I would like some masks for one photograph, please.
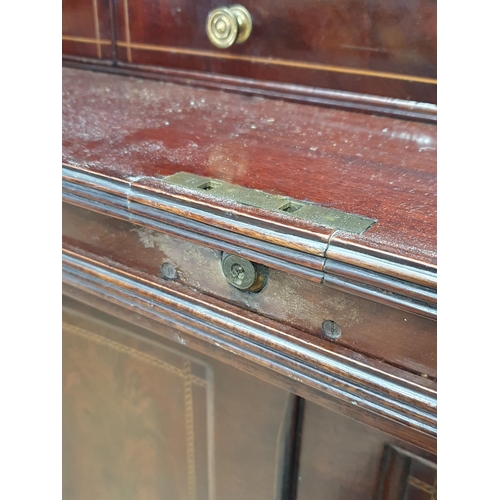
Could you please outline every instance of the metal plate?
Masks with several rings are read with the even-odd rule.
[[[370,218],[344,212],[334,209],[323,207],[319,205],[261,191],[235,185],[219,180],[184,172],[179,172],[162,179],[167,183],[198,191],[203,191],[215,199],[229,200],[243,205],[255,207],[283,214],[335,229],[358,234],[362,233],[371,227],[377,221]]]

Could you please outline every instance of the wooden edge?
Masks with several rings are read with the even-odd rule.
[[[222,346],[213,344],[195,335],[195,332],[185,332],[173,327],[169,329],[158,319],[153,319],[136,313],[129,308],[110,301],[100,299],[98,295],[91,293],[80,287],[63,282],[62,291],[65,296],[111,315],[121,322],[125,321],[154,334],[182,344],[261,379],[328,409],[357,420],[378,430],[394,436],[431,453],[436,454],[437,448],[437,438],[394,421],[382,419],[372,412],[361,411],[354,406],[336,398],[328,397],[320,391],[299,383],[292,378],[277,373],[265,366],[259,365],[242,357],[234,356]]]
[[[326,261],[324,269],[326,274],[336,277],[342,277],[368,284],[386,291],[404,296],[410,296],[425,303],[432,304],[437,304],[437,293],[434,288],[430,288],[415,284],[375,272],[365,270],[363,273],[359,268],[340,262],[339,262],[330,259]]]
[[[306,254],[301,255],[293,251],[269,244],[257,243],[251,239],[220,230],[206,231],[202,224],[193,222],[173,215],[167,216],[163,213],[160,220],[155,219],[155,212],[150,211],[141,214],[131,213],[129,221],[134,224],[177,237],[224,252],[238,255],[248,260],[319,283],[323,282],[323,274],[321,270],[322,259],[318,258],[314,260],[321,266],[312,265],[313,259]]]
[[[197,200],[190,191],[186,194],[185,190],[163,182],[159,179],[143,176],[135,178],[129,178],[127,182],[122,179],[115,179],[70,165],[62,163],[63,181],[67,183],[63,189],[68,189],[69,185],[74,185],[75,195],[78,189],[83,193],[86,187],[89,195],[93,190],[102,200],[101,192],[115,195],[120,206],[127,206],[132,213],[131,204],[138,211],[142,205],[145,211],[150,207],[162,212],[174,214],[242,235],[247,235],[254,239],[272,243],[282,247],[312,255],[323,257],[332,231],[327,228],[253,207],[241,206],[239,210],[232,204],[211,203],[202,196]]]
[[[294,102],[385,116],[436,124],[437,120],[437,106],[433,104],[344,91],[334,90],[268,81],[261,81],[248,78],[228,76],[202,72],[133,64],[118,62],[114,64],[109,61],[105,63],[99,60],[63,54],[63,66],[79,69],[88,69],[128,76],[167,81],[175,83],[210,89],[228,91],[241,94],[254,95]]]
[[[172,213],[217,227],[289,248],[301,251],[308,254],[324,256],[328,241],[334,229],[321,226],[300,220],[290,215],[283,215],[264,209],[237,204],[229,200],[213,199],[201,193],[164,183],[157,179],[144,178],[133,184],[128,200],[138,204],[154,207],[166,212]]]
[[[169,234],[219,250],[238,254],[252,261],[291,273],[319,283],[323,277],[323,257],[248,236],[237,232],[238,225],[234,225],[227,230],[218,228],[203,222],[180,216],[162,209],[151,207],[150,204],[154,204],[154,197],[145,205],[132,200],[130,185],[125,185],[108,181],[102,183],[100,178],[92,178],[92,175],[79,172],[75,173],[75,182],[72,181],[70,170],[64,169],[62,197],[63,201],[83,208],[117,218],[161,232]],[[272,240],[266,230],[267,239]]]
[[[132,179],[127,182],[92,173],[67,165],[63,165],[63,201],[91,210],[223,251],[237,254],[252,261],[348,292],[401,310],[436,319],[436,275],[427,269],[421,267],[413,268],[399,262],[392,262],[376,256],[344,247],[336,247],[286,233],[287,227],[279,231],[234,220],[233,212],[230,217],[205,213],[202,205],[192,205],[178,204],[176,198],[158,194],[158,188],[149,190],[147,184],[136,185],[141,179]]]
[[[299,330],[293,326],[261,315],[257,312],[247,310],[218,298],[176,281],[166,280],[158,276],[153,276],[148,272],[139,270],[98,255],[93,254],[72,245],[71,241],[63,240],[63,256],[73,257],[106,270],[110,270],[124,276],[132,276],[137,281],[148,285],[160,291],[167,290],[172,294],[183,297],[187,295],[191,300],[200,301],[223,312],[226,317],[228,313],[240,319],[261,325],[276,329],[280,334],[292,339],[296,342],[304,343],[310,351],[317,351],[319,355],[334,356],[340,357],[355,366],[367,367],[377,373],[378,377],[382,377],[390,382],[402,380],[411,387],[415,387],[435,396],[436,392],[436,380],[422,375],[355,351],[334,341]]]
[[[325,285],[383,304],[427,318],[437,320],[437,310],[434,304],[417,300],[413,300],[394,292],[382,290],[380,288],[372,287],[369,285],[340,277],[329,275],[324,275],[324,281]],[[411,293],[412,291],[409,287],[408,291]]]
[[[335,273],[336,262],[340,262],[354,267],[371,271],[424,287],[431,289],[437,289],[437,267],[432,265],[404,258],[400,256],[373,250],[362,245],[340,240],[337,233],[331,237],[326,253],[326,257],[325,270]]]

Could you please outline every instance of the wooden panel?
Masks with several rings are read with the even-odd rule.
[[[147,182],[180,171],[185,171],[216,178],[244,186],[307,201],[376,219],[376,225],[362,235],[334,234],[329,243],[334,246],[346,241],[359,247],[361,252],[369,251],[431,266],[436,266],[436,128],[430,125],[234,95],[218,92],[78,70],[63,69],[63,161],[108,177],[147,186]],[[150,186],[151,191],[160,189],[158,181]]]
[[[118,58],[124,62],[145,65],[153,65],[270,81],[292,83],[330,89],[344,90],[432,103],[436,103],[436,4],[434,0],[417,0],[410,4],[401,0],[346,0],[340,3],[329,0],[300,1],[282,0],[271,2],[248,0],[244,5],[252,15],[253,29],[251,37],[244,43],[222,51],[211,45],[205,32],[205,20],[211,8],[225,5],[212,0],[182,2],[178,0],[161,1],[119,0],[117,4],[117,24]]]
[[[63,45],[62,50],[63,54],[101,59],[111,59],[111,47],[112,19],[109,0],[63,0],[62,7],[62,23]]]
[[[336,290],[274,269],[270,269],[267,286],[258,294],[242,292],[229,285],[221,270],[221,252],[177,238],[65,204],[63,208],[63,245],[91,255],[108,264],[127,266],[132,274],[144,272],[152,279],[162,280],[161,265],[166,262],[176,269],[175,280],[199,291],[310,333],[316,337],[323,338],[321,326],[325,319],[334,320],[342,328],[342,335],[335,343],[364,354],[410,370],[419,375],[436,377],[436,322]]]
[[[359,500],[374,499],[378,491],[380,478],[387,480],[387,485],[398,478],[385,476],[386,465],[384,461],[384,450],[386,445],[401,446],[423,462],[431,464],[437,460],[435,456],[410,446],[392,437],[346,417],[338,415],[312,403],[306,402],[305,409],[301,449],[298,500]],[[432,500],[427,496],[422,500]],[[397,496],[398,500],[407,497]]]
[[[290,418],[290,398],[286,392],[217,361],[157,338],[134,326],[126,329],[115,326],[112,318],[65,299],[63,321],[63,494],[65,498],[84,499],[153,499],[157,498],[194,499],[275,498],[282,485],[281,469],[286,438],[281,431]]]

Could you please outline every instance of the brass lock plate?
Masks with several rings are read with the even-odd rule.
[[[250,206],[294,217],[334,229],[360,234],[370,228],[377,221],[370,218],[333,209],[324,207],[313,203],[301,201],[284,196],[267,193],[263,191],[242,187],[219,180],[184,172],[179,172],[162,179],[164,182],[192,190],[196,192],[203,192],[215,199],[228,200],[243,205]]]

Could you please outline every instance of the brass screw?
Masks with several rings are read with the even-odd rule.
[[[337,340],[341,335],[341,329],[339,325],[335,322],[332,320],[325,320],[322,324],[322,330],[325,337],[331,340]]]
[[[177,272],[174,266],[168,262],[164,262],[161,266],[162,273],[164,277],[165,278],[170,280],[173,279],[177,278]]]

